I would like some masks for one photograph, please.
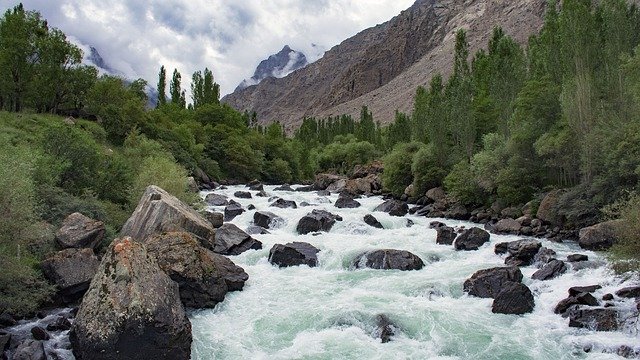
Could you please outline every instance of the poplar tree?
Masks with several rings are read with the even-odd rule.
[[[157,87],[158,93],[158,99],[156,107],[159,107],[165,104],[166,104],[167,99],[166,98],[166,70],[164,66],[165,65],[161,66],[159,74],[159,78]]]

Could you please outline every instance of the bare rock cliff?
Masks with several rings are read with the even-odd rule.
[[[522,44],[542,26],[546,0],[523,0],[519,1],[501,0],[417,0],[411,7],[386,23],[367,29],[329,50],[322,59],[281,79],[269,78],[260,83],[227,96],[222,100],[239,110],[256,111],[261,124],[279,120],[290,130],[297,127],[304,116],[324,116],[346,114],[358,116],[361,106],[366,105],[373,111],[376,121],[387,123],[393,121],[395,110],[409,112],[413,105],[413,96],[418,85],[427,85],[432,76],[438,73],[448,74],[452,66],[455,32],[461,28],[467,29],[472,52],[486,45],[494,26],[500,26],[510,35]]]

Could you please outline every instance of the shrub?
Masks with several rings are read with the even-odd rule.
[[[188,204],[193,203],[196,199],[196,195],[188,191],[188,175],[187,171],[175,162],[172,158],[161,156],[150,156],[143,161],[137,174],[133,182],[133,185],[129,193],[129,202],[132,208],[136,206],[145,190],[150,185],[156,185]]]
[[[30,315],[40,308],[43,303],[49,299],[54,292],[54,287],[46,282],[39,271],[33,268],[35,260],[26,256],[22,255],[18,257],[11,253],[8,253],[6,248],[0,247],[0,277],[0,313],[7,311],[14,316],[21,317]]]
[[[33,158],[32,153],[28,149],[9,145],[0,146],[0,187],[0,244],[6,244],[20,239],[24,229],[32,223],[35,219],[35,186],[32,178],[34,169],[32,162]]]
[[[277,158],[266,163],[264,177],[265,180],[270,183],[277,184],[290,183],[293,177],[291,169],[288,162],[282,159]]]
[[[484,197],[483,196],[482,191],[476,181],[470,164],[465,159],[454,166],[450,174],[445,177],[444,184],[446,189],[452,196],[465,205],[474,205],[481,204]]]
[[[79,212],[90,218],[106,222],[107,218],[106,212],[101,203],[93,193],[87,192],[80,196],[75,196],[66,192],[62,189],[58,187],[44,186],[39,186],[38,191],[39,213],[42,219],[57,226],[70,214],[75,212]]]
[[[616,215],[620,217],[623,221],[617,229],[619,241],[614,245],[610,251],[611,257],[616,263],[618,269],[640,271],[640,194],[636,193],[630,196],[626,199],[621,201],[617,204]]]
[[[433,152],[433,145],[427,145],[414,154],[411,170],[413,176],[414,194],[416,196],[425,194],[427,190],[441,185],[444,179],[447,174],[447,170],[443,168],[439,165],[436,157]]]
[[[393,151],[383,158],[384,167],[384,171],[382,175],[382,180],[384,188],[397,196],[402,195],[407,186],[413,183],[414,177],[412,172],[413,158],[415,154],[425,146],[417,142],[398,144]]]

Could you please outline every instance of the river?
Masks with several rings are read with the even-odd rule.
[[[436,233],[428,224],[436,219],[455,227],[471,227],[476,225],[466,222],[410,216],[394,217],[379,212],[373,213],[386,229],[376,229],[365,224],[362,218],[383,201],[380,196],[358,199],[362,206],[356,209],[339,209],[333,206],[338,195],[323,197],[315,193],[274,191],[274,186],[264,187],[268,194],[301,203],[308,202],[314,206],[289,209],[269,207],[268,197],[245,199],[233,198],[233,192],[247,188],[239,186],[214,192],[229,196],[246,207],[251,204],[258,210],[272,211],[287,221],[268,235],[253,235],[263,243],[263,250],[252,250],[230,258],[250,275],[243,291],[231,293],[215,309],[196,311],[190,314],[193,331],[192,358],[200,360],[217,359],[577,359],[619,359],[618,355],[602,353],[623,345],[640,346],[638,323],[617,332],[599,332],[568,327],[568,320],[553,313],[554,306],[567,296],[568,287],[599,284],[602,288],[594,293],[596,299],[632,283],[614,275],[599,254],[582,250],[574,243],[555,243],[543,240],[543,245],[556,251],[560,260],[573,253],[587,254],[591,260],[553,280],[541,281],[530,279],[537,267],[523,267],[524,281],[535,295],[535,311],[524,316],[495,314],[491,312],[492,299],[481,299],[463,294],[462,283],[477,270],[504,265],[504,258],[494,254],[494,245],[500,242],[522,239],[516,236],[491,235],[491,242],[477,251],[463,252],[435,243]],[[350,264],[356,256],[368,250],[385,248],[407,250],[419,256],[427,264],[422,270],[405,272],[393,270],[352,269]],[[307,242],[320,249],[318,268],[304,266],[279,268],[268,263],[269,250],[276,243]],[[314,208],[323,209],[343,217],[329,233],[298,235],[295,230],[298,220]],[[385,314],[397,327],[396,334],[388,344],[373,336],[377,314]],[[248,211],[231,221],[243,230],[252,224],[254,211]],[[632,299],[620,305],[629,308],[635,306]],[[585,354],[585,346],[592,350]]]

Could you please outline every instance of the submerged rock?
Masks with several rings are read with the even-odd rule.
[[[406,202],[391,199],[386,201],[375,208],[374,211],[377,211],[389,213],[392,216],[396,216],[400,217],[405,216],[408,212],[408,206]]]
[[[469,251],[478,250],[481,246],[490,241],[490,234],[486,231],[476,227],[466,230],[458,236],[454,243],[455,250],[462,250]]]
[[[623,298],[640,298],[640,286],[629,286],[631,287],[626,287],[616,291],[616,295]]]
[[[336,221],[342,221],[342,217],[335,215],[323,210],[318,210],[314,209],[313,211],[302,218],[299,222],[296,229],[298,233],[303,235],[306,234],[321,231],[328,232],[332,228]]]
[[[382,343],[387,343],[391,341],[391,337],[395,335],[395,329],[396,327],[390,320],[387,316],[383,314],[376,315],[376,331],[374,332],[374,336],[380,339]]]
[[[144,245],[128,238],[114,240],[108,249],[100,265],[98,272],[84,298],[73,324],[70,336],[74,354],[77,359],[115,360],[120,359],[189,359],[191,350],[191,326],[179,297],[178,285],[167,276],[159,267],[157,262],[147,251]]]
[[[105,227],[103,222],[91,219],[80,213],[75,212],[65,218],[60,229],[56,232],[55,237],[56,241],[63,249],[70,248],[89,248],[93,249],[103,240],[105,233]]]
[[[507,282],[521,282],[523,278],[522,272],[516,267],[512,266],[510,267],[499,267],[481,270],[478,271],[465,281],[463,287],[463,291],[468,293],[473,296],[484,298],[495,298]]]
[[[537,280],[547,280],[552,279],[566,272],[567,270],[566,264],[562,261],[555,259],[550,261],[541,269],[537,271],[532,275],[532,279]]]
[[[269,206],[271,207],[284,208],[290,208],[297,209],[297,205],[295,201],[286,200],[279,198]]]
[[[288,191],[292,192],[295,190],[288,184],[284,184],[278,187],[274,188],[274,191]]]
[[[280,267],[286,267],[302,265],[308,265],[309,267],[313,267],[317,266],[318,259],[317,258],[317,254],[320,250],[310,244],[302,242],[292,242],[284,245],[280,244],[277,244],[272,247],[269,254],[269,262]]]
[[[44,276],[57,286],[59,296],[64,303],[71,303],[81,298],[87,290],[99,266],[100,262],[94,253],[92,249],[86,248],[84,249],[65,249],[44,260],[41,264]]]
[[[255,239],[232,223],[228,223],[215,230],[213,246],[208,247],[216,253],[224,255],[238,255],[248,250],[252,249],[257,250],[262,248],[262,243]]]
[[[385,249],[383,250],[376,250],[365,253],[355,258],[352,265],[356,268],[367,268],[388,270],[392,269],[405,271],[416,270],[421,270],[424,266],[424,262],[416,255],[404,250]]]
[[[533,295],[529,288],[525,285],[519,282],[506,282],[502,287],[502,288],[495,297],[492,307],[492,313],[509,314],[518,314],[518,315],[532,312],[535,306],[535,303]]]
[[[363,219],[366,224],[375,228],[382,229],[384,229],[384,227],[373,215],[369,214],[368,214],[364,216],[364,219]]]

